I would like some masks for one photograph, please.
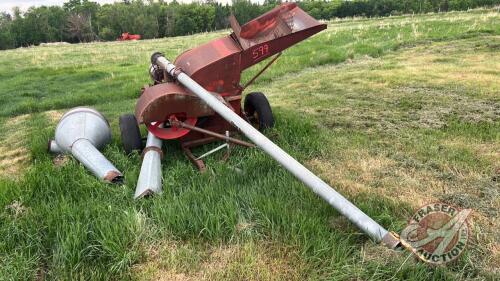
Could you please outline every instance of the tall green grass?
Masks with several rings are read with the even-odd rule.
[[[163,166],[163,194],[135,202],[132,197],[140,167],[140,155],[126,156],[120,146],[117,119],[120,114],[133,111],[139,88],[148,82],[147,68],[150,54],[159,49],[172,59],[182,51],[223,35],[223,32],[146,41],[29,48],[0,52],[0,99],[1,129],[11,132],[22,130],[30,156],[30,164],[17,179],[4,175],[0,180],[0,280],[108,280],[153,279],[174,269],[193,278],[246,280],[259,279],[362,280],[423,280],[494,279],[499,276],[478,259],[484,249],[477,246],[448,267],[431,267],[408,258],[408,253],[392,253],[369,241],[366,236],[259,150],[236,148],[226,163],[216,155],[207,159],[208,173],[199,174],[174,143],[165,144]],[[498,112],[497,95],[493,86],[483,86],[484,95],[476,95],[464,81],[437,82],[429,72],[407,74],[412,55],[429,56],[441,52],[442,61],[428,63],[432,71],[444,70],[442,63],[465,74],[469,67],[460,61],[473,53],[498,58],[499,14],[495,9],[468,12],[371,19],[356,19],[330,22],[328,30],[288,50],[251,90],[261,90],[269,94],[277,126],[266,133],[273,141],[325,178],[369,215],[389,229],[400,231],[415,208],[410,200],[400,200],[397,193],[438,183],[453,191],[468,190],[459,194],[450,192],[437,199],[462,205],[459,195],[474,194],[470,187],[495,195],[489,176],[496,162],[478,149],[498,147],[499,116],[490,117],[489,112]],[[125,175],[126,185],[114,186],[101,183],[72,158],[62,165],[54,165],[52,156],[46,153],[46,140],[53,136],[55,123],[44,110],[63,110],[78,105],[93,105],[110,119],[114,140],[103,152]],[[223,258],[212,253],[218,248],[234,246],[244,253],[236,258],[237,262],[218,267],[209,262]],[[391,165],[379,170],[364,166],[371,158],[385,160]],[[473,207],[482,212],[496,202],[470,197],[477,203]],[[18,129],[10,127],[11,117],[30,114]],[[279,264],[298,265],[287,269],[265,267],[277,255]],[[164,257],[159,249],[164,244],[175,244]],[[497,72],[485,62],[478,73]],[[458,148],[448,143],[466,138],[471,146],[461,143]],[[244,81],[258,70],[258,66],[244,74]],[[151,273],[142,269],[149,261],[153,262]],[[0,136],[2,146],[7,145],[8,135]],[[481,227],[473,232],[483,240]],[[194,153],[200,153],[208,148],[199,148]]]

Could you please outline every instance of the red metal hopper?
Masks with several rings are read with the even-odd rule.
[[[271,127],[274,123],[271,110],[266,98],[260,93],[250,93],[245,100],[244,112],[242,111],[241,100],[243,90],[250,84],[287,48],[325,29],[327,25],[317,21],[302,10],[294,3],[285,3],[241,26],[240,26],[234,16],[229,17],[233,31],[230,35],[212,41],[183,53],[175,59],[175,65],[199,84],[239,115],[254,121],[260,128]],[[183,148],[191,156],[189,148],[218,140],[218,136],[207,134],[207,130],[222,136],[228,131],[235,131],[234,127],[218,115],[200,99],[183,86],[175,81],[175,73],[167,73],[153,63],[150,70],[154,85],[145,88],[136,105],[135,116],[139,124],[145,124],[156,137],[163,139],[179,139]],[[240,80],[242,71],[274,55],[277,55],[253,78],[242,87]],[[195,128],[178,127],[170,123],[177,120]],[[159,124],[167,124],[161,128]]]

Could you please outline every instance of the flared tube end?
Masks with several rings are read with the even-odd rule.
[[[105,181],[113,184],[117,184],[120,185],[124,183],[124,177],[120,172],[116,171],[110,171],[105,175],[104,180]]]
[[[383,244],[387,247],[394,250],[401,249],[402,249],[402,245],[398,235],[395,233],[389,231],[383,238],[382,241]]]
[[[156,62],[159,57],[163,57],[164,55],[160,52],[156,52],[152,54],[151,59],[151,63],[154,65],[156,65]]]
[[[63,151],[58,145],[55,140],[50,140],[49,138],[47,148],[48,152],[55,154],[59,154],[64,152]]]

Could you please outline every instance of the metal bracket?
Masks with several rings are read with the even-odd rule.
[[[206,167],[203,161],[199,159],[198,159],[192,154],[191,150],[187,147],[182,146],[182,149],[183,151],[191,162],[196,166],[201,173],[205,172],[206,171]]]
[[[251,79],[241,88],[241,92],[242,92],[250,85],[272,64],[280,57],[282,53],[281,52],[277,54],[276,54],[271,61],[268,62],[255,76]]]
[[[224,144],[217,147],[203,154],[195,159],[196,160],[200,160],[205,157],[210,155],[228,146],[228,143],[224,143]]]
[[[230,152],[230,145],[231,139],[229,135],[229,131],[226,131],[226,136],[225,143],[207,152],[196,158],[196,160],[199,160],[216,152],[226,147],[227,147],[227,150],[223,158],[224,160],[224,161],[228,159]]]

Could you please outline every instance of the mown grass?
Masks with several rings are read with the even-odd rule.
[[[276,128],[268,132],[270,138],[317,173],[388,229],[400,231],[414,210],[423,203],[439,200],[476,210],[472,222],[473,236],[467,252],[458,262],[444,267],[431,267],[416,261],[405,253],[395,253],[371,242],[329,206],[258,150],[236,149],[228,162],[222,162],[217,155],[208,159],[209,172],[200,175],[182,155],[175,143],[165,145],[163,167],[164,194],[135,202],[132,197],[140,166],[140,155],[125,156],[120,146],[117,117],[133,110],[138,91],[148,81],[147,68],[150,54],[160,49],[173,59],[181,51],[228,33],[222,32],[146,41],[29,48],[0,52],[1,100],[0,175],[0,280],[46,279],[51,280],[82,279],[197,280],[201,279],[262,280],[421,280],[498,279],[498,211],[500,206],[498,183],[500,141],[499,48],[498,10],[477,10],[468,12],[372,19],[356,19],[330,22],[328,30],[286,51],[276,64],[249,91],[264,91],[269,97],[277,119]],[[53,156],[46,154],[46,140],[52,136],[57,119],[65,109],[79,105],[92,105],[105,114],[111,122],[114,140],[103,152],[125,174],[126,184],[121,187],[100,183],[77,162],[68,157],[54,166]],[[243,81],[257,71],[258,67],[245,73]]]

